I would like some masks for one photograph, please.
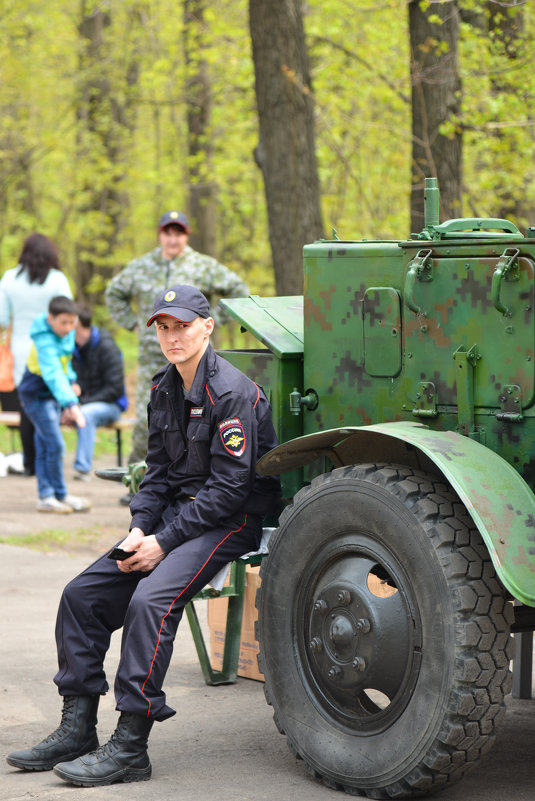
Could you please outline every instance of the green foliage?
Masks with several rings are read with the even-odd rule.
[[[323,215],[327,234],[334,226],[341,238],[368,237],[403,237],[408,229],[408,197],[410,169],[410,90],[408,78],[408,39],[406,25],[393,24],[393,18],[406,19],[406,5],[399,0],[390,0],[371,11],[369,5],[347,2],[339,4],[314,2],[310,7],[306,25],[313,71],[313,88],[317,109],[317,148],[322,190]]]
[[[467,213],[476,216],[507,216],[521,228],[534,223],[535,216],[534,161],[534,122],[530,113],[535,95],[535,78],[533,74],[531,50],[535,29],[535,20],[531,3],[517,8],[504,6],[490,31],[484,26],[480,28],[467,25],[463,27],[461,63],[464,92],[462,121],[466,154],[465,163],[466,198]],[[500,27],[506,18],[512,26]],[[515,23],[521,21],[522,25],[515,29]]]
[[[155,224],[163,209],[187,206],[189,171],[195,165],[199,180],[213,183],[217,191],[217,256],[246,278],[254,293],[269,294],[274,290],[263,179],[254,159],[258,130],[246,0],[215,0],[205,8],[202,54],[210,82],[209,136],[213,154],[209,163],[188,161],[186,108],[187,90],[183,35],[183,5],[164,0],[124,0],[120,3],[56,0],[4,0],[0,52],[0,272],[14,265],[24,238],[31,230],[41,230],[57,241],[67,275],[95,299],[100,317],[107,320],[102,295],[110,275],[133,257],[155,246]],[[411,99],[407,0],[384,0],[380,5],[352,0],[311,0],[303,5],[316,111],[316,142],[326,236],[334,226],[342,239],[356,237],[399,238],[408,235],[411,138]],[[533,123],[530,113],[535,93],[531,56],[535,19],[533,4],[502,8],[489,27],[486,2],[462,0],[463,19],[460,48],[463,94],[463,114],[441,131],[446,137],[461,129],[464,135],[465,215],[497,216],[505,207],[520,225],[534,222]],[[97,57],[93,59],[81,27],[84,18],[99,12],[105,15]],[[432,13],[433,39],[427,46],[442,49],[440,17]],[[512,18],[522,22],[514,36],[503,34]],[[83,260],[91,264],[89,274],[74,274]]]

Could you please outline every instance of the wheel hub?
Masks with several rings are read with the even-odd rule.
[[[376,562],[358,551],[343,552],[316,577],[316,581],[310,585],[304,611],[307,622],[304,643],[307,663],[319,695],[335,714],[355,725],[357,721],[381,713],[403,691],[413,664],[413,652],[415,647],[413,621],[407,610],[403,594],[395,589],[397,583],[390,581],[392,592],[382,597],[370,591],[369,576],[378,566]],[[370,693],[377,700],[370,701]]]
[[[346,613],[341,612],[331,616],[331,621],[328,634],[332,649],[336,655],[341,659],[347,658],[347,655],[351,656],[352,651],[355,645],[355,639],[357,636],[357,631],[354,619]]]
[[[365,638],[371,639],[372,625],[369,618],[370,612],[363,600],[355,591],[336,582],[324,588],[314,602],[310,619],[310,633],[309,648],[312,654],[315,671],[329,682],[335,682],[337,686],[353,687],[366,681],[366,666],[371,660],[373,648],[371,643],[366,643]]]

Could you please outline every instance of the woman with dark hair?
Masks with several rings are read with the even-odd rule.
[[[33,475],[35,471],[34,429],[32,424],[20,407],[17,391],[17,387],[21,380],[32,343],[30,336],[30,327],[35,317],[47,312],[49,302],[54,297],[60,295],[72,298],[72,293],[67,279],[60,266],[57,249],[53,242],[43,234],[33,233],[25,240],[17,267],[7,270],[0,280],[0,326],[7,328],[11,325],[11,348],[14,358],[14,377],[15,389],[9,393],[0,393],[0,400],[3,411],[21,411],[21,423],[20,430],[23,452],[25,474]]]

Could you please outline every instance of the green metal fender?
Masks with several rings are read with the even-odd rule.
[[[320,456],[328,456],[335,467],[368,462],[385,462],[406,464],[428,470],[431,462],[440,471],[462,500],[484,540],[500,580],[513,597],[530,606],[535,606],[535,495],[518,472],[502,458],[476,441],[452,431],[434,431],[419,423],[397,422],[358,427],[348,427],[327,430],[288,441],[265,454],[257,465],[258,472],[265,475],[278,474],[310,463]]]

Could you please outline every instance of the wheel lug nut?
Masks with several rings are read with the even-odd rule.
[[[361,657],[356,656],[353,661],[352,664],[353,669],[361,672],[365,670],[366,666],[365,660]]]
[[[363,618],[356,621],[356,626],[357,630],[362,633],[367,634],[371,629],[371,625],[368,619]]]
[[[323,650],[323,644],[320,638],[318,637],[314,637],[309,643],[309,648],[314,651],[318,651],[318,652]]]
[[[337,597],[337,601],[342,605],[346,606],[350,604],[351,602],[351,596],[349,591],[347,590],[342,590],[338,592]]]
[[[325,614],[327,612],[328,606],[325,600],[321,599],[317,600],[316,600],[313,607],[315,611],[321,614]]]
[[[340,667],[336,665],[334,665],[329,669],[328,674],[329,679],[335,681],[340,679],[342,675],[342,671]]]

